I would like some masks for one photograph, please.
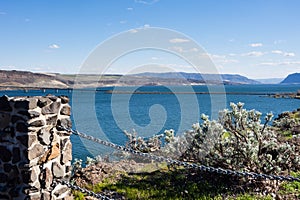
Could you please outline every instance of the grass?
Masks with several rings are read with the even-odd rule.
[[[152,199],[165,200],[170,199],[193,199],[206,200],[213,199],[220,200],[226,198],[226,199],[245,200],[252,200],[256,199],[263,200],[271,200],[272,196],[261,196],[248,191],[239,190],[238,186],[234,186],[231,177],[213,175],[204,173],[199,173],[184,169],[171,169],[164,168],[151,172],[124,174],[117,180],[113,177],[109,177],[105,179],[100,183],[93,185],[87,185],[86,188],[95,192],[100,193],[106,191],[114,191],[128,199],[137,199],[141,200]],[[299,189],[300,183],[285,183],[282,189],[282,193],[287,194]],[[78,193],[73,193],[76,199],[83,199],[82,194]]]
[[[281,134],[284,136],[285,139],[289,139],[293,138],[293,134],[292,131],[288,130],[284,131],[283,130]]]
[[[193,181],[188,181],[185,176],[185,174],[179,173],[160,171],[155,171],[157,172],[148,173],[130,174],[123,176],[121,180],[115,183],[110,181],[105,181],[96,185],[92,187],[93,191],[100,192],[106,190],[112,190],[124,195],[128,199],[181,199],[185,198],[192,199],[202,199],[208,197],[213,197],[217,195],[207,193],[207,191],[213,191],[213,188],[209,184],[205,183],[196,183]]]
[[[280,189],[279,193],[285,195],[293,195],[298,199],[300,199],[300,182],[296,181],[292,182],[286,182],[281,185],[281,189]],[[292,176],[300,178],[300,172],[292,172],[291,174]]]
[[[78,191],[72,191],[73,197],[74,195],[74,200],[84,200],[85,198],[85,196],[82,192]]]

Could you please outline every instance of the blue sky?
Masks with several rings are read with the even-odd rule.
[[[0,5],[0,69],[10,69],[27,70],[41,72],[78,73],[80,66],[97,45],[116,34],[127,30],[145,27],[158,27],[170,29],[183,33],[198,43],[210,55],[218,70],[222,73],[238,73],[253,78],[284,77],[290,73],[300,72],[300,1],[294,0],[249,0],[245,1],[235,0],[220,1],[216,0],[89,0],[45,0],[39,1],[29,0],[9,1],[1,0]],[[174,66],[180,71],[189,71],[187,64],[179,59],[160,52],[150,51],[131,55],[115,63],[109,73],[125,73],[125,68],[136,64],[134,60],[142,60],[148,63],[153,62],[168,66]]]

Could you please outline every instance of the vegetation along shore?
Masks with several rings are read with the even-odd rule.
[[[137,133],[124,132],[128,139],[127,148],[146,153],[172,158],[181,161],[230,170],[288,176],[289,175],[300,178],[300,109],[290,112],[282,113],[274,119],[271,113],[264,115],[264,120],[261,112],[244,109],[243,103],[231,104],[231,108],[221,111],[219,120],[215,121],[209,120],[208,116],[202,115],[199,123],[192,125],[192,130],[188,131],[181,136],[175,136],[174,130],[167,130],[162,134],[145,139],[137,136]],[[110,161],[110,157],[103,158],[99,157],[87,159],[86,167],[82,167],[82,160],[75,160],[73,171],[73,182],[80,186],[108,196],[114,199],[245,199],[300,199],[300,182],[291,182],[226,175],[179,166],[172,164],[154,162],[117,150],[112,156],[122,158],[118,161]],[[74,191],[74,199],[93,199],[80,192]]]

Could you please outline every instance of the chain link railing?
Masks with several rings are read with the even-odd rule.
[[[191,163],[186,162],[173,159],[161,156],[154,155],[149,153],[145,153],[135,150],[119,145],[93,137],[94,136],[87,135],[76,130],[59,126],[58,128],[65,131],[71,132],[71,133],[80,137],[97,143],[109,147],[114,148],[114,149],[126,152],[148,159],[160,162],[167,162],[165,163],[181,166],[188,168],[196,169],[205,172],[214,173],[233,176],[257,179],[265,179],[281,181],[290,181],[288,182],[296,181],[300,182],[300,178],[298,178],[291,176],[285,176],[275,175],[263,174],[252,172],[247,172],[237,171],[226,169],[218,168]],[[89,195],[99,195],[87,190],[71,184],[67,182],[63,183],[74,190],[79,189],[80,191],[84,191]],[[98,196],[93,196],[96,197]]]

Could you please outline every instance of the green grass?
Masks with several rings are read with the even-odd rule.
[[[289,130],[285,130],[287,131],[282,131],[282,133],[281,134],[286,138],[284,139],[289,139],[293,138],[293,135],[291,131]]]
[[[123,177],[119,182],[115,183],[109,183],[109,181],[104,182],[96,185],[91,189],[96,192],[100,192],[104,190],[112,190],[124,195],[128,199],[184,199],[206,199],[209,197],[213,198],[218,195],[210,194],[206,191],[213,191],[210,185],[204,183],[198,184],[200,183],[187,182],[183,174],[174,175],[170,173],[165,173],[155,172],[153,173],[128,175]]]
[[[279,192],[280,194],[289,195],[293,195],[297,197],[299,200],[300,198],[300,182],[296,181],[292,181],[294,182],[284,182],[281,186],[281,190]],[[300,172],[292,172],[291,174],[292,176],[300,178]]]
[[[208,174],[199,174],[188,171],[184,169],[173,169],[169,170],[166,168],[152,172],[127,174],[123,174],[119,180],[115,180],[113,177],[105,178],[102,182],[95,185],[89,185],[85,188],[92,190],[97,193],[100,193],[106,190],[114,191],[122,195],[127,199],[138,199],[142,200],[151,199],[165,200],[170,199],[193,199],[206,200],[213,199],[220,200],[226,197],[227,199],[248,200],[252,200],[256,199],[263,200],[272,200],[271,196],[259,196],[249,193],[244,194],[240,191],[233,191],[230,184],[231,184],[229,177],[215,177]],[[77,193],[75,197],[78,199],[82,199],[82,194]]]
[[[85,196],[82,192],[78,191],[72,191],[73,197],[74,195],[74,200],[84,200],[85,198]]]
[[[236,197],[232,198],[228,198],[228,200],[271,200],[274,199],[270,196],[269,195],[267,196],[262,197],[260,196],[248,194],[242,194],[244,195],[239,195]]]

